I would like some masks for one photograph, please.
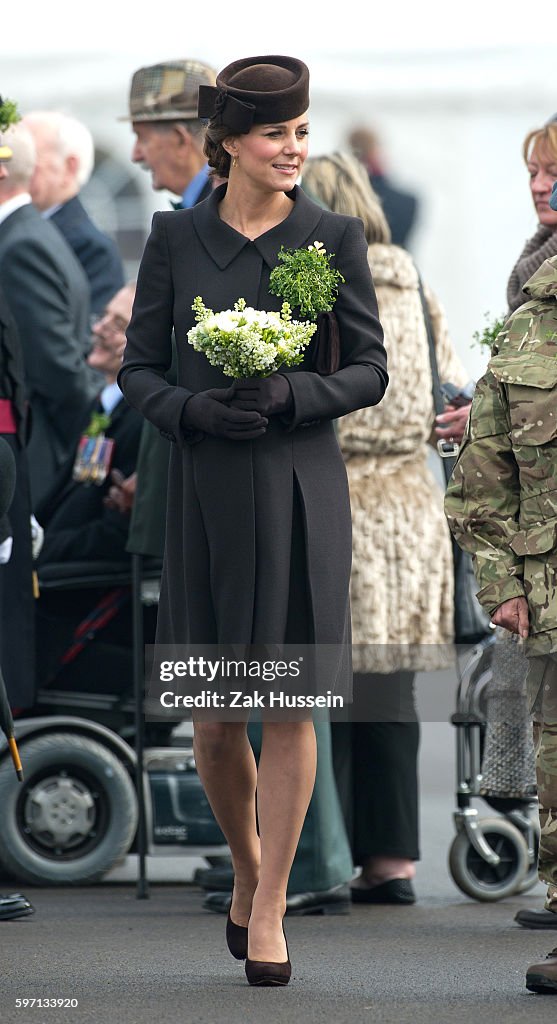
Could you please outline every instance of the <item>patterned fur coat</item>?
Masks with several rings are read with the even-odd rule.
[[[353,558],[351,594],[355,672],[389,673],[400,669],[421,670],[443,667],[449,662],[446,651],[438,647],[452,642],[453,604],[453,575],[450,537],[443,511],[442,493],[427,464],[428,444],[434,421],[431,374],[426,330],[424,325],[415,266],[407,252],[393,245],[373,244],[368,251],[385,336],[390,380],[386,394],[380,405],[351,413],[338,421],[339,439],[346,463],[351,495],[353,530]],[[449,339],[444,315],[435,297],[426,290],[435,336],[440,379],[463,387],[468,378]]]

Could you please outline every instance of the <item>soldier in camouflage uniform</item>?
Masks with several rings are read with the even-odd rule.
[[[557,914],[557,255],[545,261],[523,289],[531,297],[507,321],[494,346],[487,371],[478,383],[465,435],[444,503],[450,528],[459,545],[473,555],[479,587],[478,599],[495,623],[521,636],[529,659],[528,686],[534,721],[541,831],[538,873],[548,887],[545,908]],[[557,991],[557,948],[543,962],[528,969],[527,987],[535,991]]]

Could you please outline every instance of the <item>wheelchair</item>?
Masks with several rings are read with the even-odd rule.
[[[144,643],[153,643],[161,572],[161,562],[135,555],[123,563],[70,563],[44,568],[39,575],[39,588],[52,612],[58,602],[67,609],[78,610],[70,636],[64,636],[55,615],[40,626],[52,635],[54,655],[42,664],[33,708],[15,721],[24,774],[23,784],[17,783],[3,736],[0,742],[0,805],[4,811],[0,837],[0,869],[22,884],[49,885],[90,884],[98,881],[132,851],[139,854],[138,896],[147,896],[145,857],[184,854],[218,865],[229,852],[204,794],[194,764],[191,723],[145,723],[143,711]]]

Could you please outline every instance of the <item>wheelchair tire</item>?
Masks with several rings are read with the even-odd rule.
[[[535,854],[532,860],[529,861],[529,866],[525,878],[519,888],[518,893],[523,894],[529,891],[537,885],[540,881],[538,873],[539,830],[536,829],[534,837],[534,842]]]
[[[19,881],[43,886],[93,883],[97,881],[127,853],[135,835],[137,824],[137,802],[134,786],[124,766],[107,747],[84,735],[60,732],[36,736],[20,745],[24,776],[23,785],[16,780],[11,764],[5,758],[0,765],[0,806],[2,810],[2,824],[0,830],[0,863]]]
[[[465,830],[459,831],[452,844],[449,853],[449,870],[456,885],[466,895],[483,902],[497,901],[519,892],[531,867],[528,855],[527,845],[519,829],[503,818],[480,819],[479,824],[488,845],[502,858],[499,865],[490,865],[473,847]]]

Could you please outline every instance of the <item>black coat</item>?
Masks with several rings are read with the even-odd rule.
[[[101,486],[76,481],[72,478],[73,458],[55,483],[52,492],[36,510],[37,518],[45,530],[43,546],[38,561],[39,570],[45,565],[69,561],[107,561],[124,562],[127,557],[125,550],[129,520],[117,510],[107,508],[103,502],[111,483],[109,476]],[[110,424],[105,432],[115,443],[111,469],[119,469],[126,478],[135,471],[143,420],[123,398],[112,411]]]
[[[0,283],[17,326],[23,355],[26,388],[31,410],[31,434],[28,449],[32,497],[34,504],[46,494],[56,473],[70,456],[85,425],[89,406],[97,390],[98,375],[87,365],[85,357],[89,341],[89,289],[84,273],[73,253],[56,228],[43,219],[34,207],[29,204],[14,211],[0,225]]]
[[[123,267],[115,242],[98,228],[91,219],[77,196],[64,203],[50,218],[72,249],[83,268],[89,282],[91,297],[91,311],[96,314],[102,313],[107,303],[125,283]]]
[[[386,360],[361,221],[323,211],[297,187],[292,194],[296,204],[287,219],[252,242],[219,219],[218,205],[224,193],[224,185],[193,210],[156,214],[142,261],[120,382],[128,401],[175,441],[170,460],[165,564],[157,635],[158,643],[283,643],[288,609],[293,503],[297,486],[303,518],[305,565],[311,608],[311,637],[318,643],[341,643],[349,638],[349,581],[351,561],[351,520],[346,473],[331,420],[354,409],[379,402],[387,385]],[[288,371],[295,408],[287,426],[274,416],[265,434],[254,441],[238,442],[207,436],[191,444],[180,429],[180,416],[188,395],[212,387],[227,386],[231,381],[186,342],[187,331],[195,324],[191,305],[197,294],[214,310],[230,308],[240,296],[257,309],[280,310],[282,300],[268,292],[269,275],[281,246],[300,247],[321,240],[345,277],[335,307],[341,335],[341,370],[326,378],[311,371],[311,345],[303,364]],[[171,333],[174,326],[178,352],[178,386],[168,385],[163,377],[171,362]]]

